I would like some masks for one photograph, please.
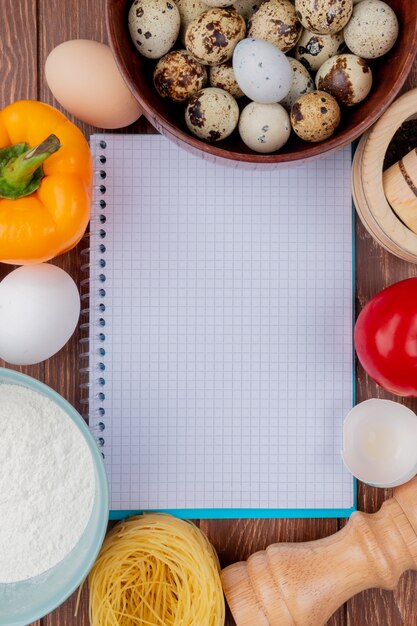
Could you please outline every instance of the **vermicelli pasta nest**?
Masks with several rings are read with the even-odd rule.
[[[164,514],[155,513],[132,517],[120,523],[108,534],[88,579],[90,591],[90,626],[223,626],[225,618],[224,598],[219,573],[219,562],[215,551],[204,534],[192,523]]]

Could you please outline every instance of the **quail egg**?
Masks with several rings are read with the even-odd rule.
[[[140,53],[144,56],[151,59],[158,59],[165,55],[173,46],[178,36],[180,25],[180,15],[174,0],[134,0],[129,11],[128,18],[128,24],[130,35],[135,46]]]
[[[179,11],[181,23],[179,35],[179,39],[184,46],[185,44],[185,34],[189,24],[196,17],[210,8],[201,0],[175,0],[175,4],[176,4]]]
[[[333,34],[342,30],[349,20],[352,13],[352,0],[295,0],[295,7],[297,16],[304,27],[315,33],[322,34]]]
[[[342,52],[345,46],[344,42],[343,31],[333,34],[326,35],[314,33],[306,29],[304,29],[299,40],[296,45],[295,50],[295,58],[301,62],[309,71],[317,71],[322,64],[328,59],[337,54]]]
[[[365,59],[373,59],[381,56],[387,53],[393,46],[397,38],[399,29],[397,17],[391,7],[381,0],[363,0],[354,7],[353,13],[351,19],[345,27],[344,32],[346,43],[351,52]]]
[[[245,22],[241,16],[233,9],[214,8],[207,11],[194,19],[188,26],[185,38],[186,48],[197,60],[206,65],[217,65],[226,61],[232,57],[235,46],[239,41],[245,37],[246,27]]]
[[[372,73],[370,68],[364,59],[352,54],[337,55],[328,60],[321,66],[316,75],[316,85],[317,89],[325,91],[335,97],[339,103],[348,106],[354,105],[362,101],[368,94],[372,85]]]
[[[205,67],[199,63],[185,50],[179,50],[170,52],[159,60],[155,68],[153,77],[155,87],[158,92],[163,98],[167,98],[175,102],[181,102],[186,100],[198,91],[204,87],[207,81],[207,72]]]
[[[233,97],[238,98],[245,96],[236,81],[231,60],[230,60],[220,65],[210,67],[209,74],[209,79],[211,87],[217,87],[230,93]]]
[[[266,104],[279,102],[289,93],[293,78],[293,72],[287,56],[275,46],[267,41],[247,38],[237,44],[233,56],[233,67],[236,80],[243,93],[253,101]]]
[[[289,116],[286,110],[279,104],[263,104],[251,102],[242,110],[239,121],[239,133],[244,143],[253,150],[260,153],[270,153],[280,149],[288,140],[291,132],[291,126]]]
[[[288,59],[293,71],[293,77],[290,90],[286,97],[279,102],[287,109],[290,110],[295,101],[302,95],[311,91],[314,89],[314,82],[306,68],[301,63],[295,59],[288,57]]]
[[[263,0],[236,0],[232,5],[235,10],[246,20],[248,20],[260,5]]]
[[[299,38],[302,29],[295,12],[294,5],[288,0],[265,0],[253,14],[248,23],[248,37],[267,41],[275,45],[284,52],[287,52],[294,47]]]
[[[300,97],[293,105],[290,116],[292,127],[298,136],[302,139],[309,142],[320,142],[330,137],[339,125],[341,117],[340,108],[335,98],[323,91],[312,91]]]
[[[218,7],[223,8],[228,7],[232,5],[232,0],[206,0],[206,4],[210,7]]]
[[[199,138],[212,142],[219,141],[229,136],[237,126],[239,115],[239,108],[235,100],[231,94],[221,89],[215,88],[205,88],[193,95],[186,106],[185,118],[188,129]]]

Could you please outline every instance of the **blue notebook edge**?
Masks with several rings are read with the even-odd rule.
[[[109,510],[109,521],[118,521],[134,515],[138,515],[148,512],[168,513],[181,519],[295,519],[315,518],[347,518],[357,510],[357,481],[352,475],[353,487],[353,506],[348,508],[296,509],[224,509],[178,509],[138,510]],[[356,379],[355,354],[353,340],[353,333],[355,322],[355,294],[356,290],[355,269],[356,248],[355,243],[355,207],[352,198],[352,341],[353,361],[352,376],[353,380],[352,389],[352,406],[356,405]],[[356,147],[356,143],[351,143],[352,160]],[[101,135],[104,133],[96,133],[95,135]]]

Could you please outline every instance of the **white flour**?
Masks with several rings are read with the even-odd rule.
[[[49,399],[38,393],[21,386],[0,383],[0,583],[17,582],[41,574],[58,563],[70,552],[82,535],[91,513],[95,491],[94,469],[91,454],[82,436],[68,416]]]

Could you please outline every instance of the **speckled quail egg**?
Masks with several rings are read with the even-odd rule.
[[[289,116],[286,110],[279,104],[263,104],[251,102],[242,110],[239,121],[239,133],[244,143],[253,150],[260,153],[270,153],[280,149],[288,140],[291,132],[291,126]]]
[[[342,54],[331,58],[320,67],[316,75],[316,88],[328,92],[336,98],[338,102],[347,106],[352,106],[362,101],[368,94],[372,85],[372,72],[365,60],[353,54]]]
[[[218,7],[223,8],[228,7],[232,5],[232,0],[206,0],[206,4],[211,8],[212,7]]]
[[[288,57],[288,59],[293,71],[293,77],[290,90],[286,97],[281,100],[281,105],[290,110],[295,101],[302,95],[311,91],[314,89],[314,82],[307,70],[298,60]]]
[[[185,44],[185,34],[189,24],[190,24],[193,19],[210,8],[201,0],[175,0],[175,4],[176,4],[180,14],[181,25],[180,26],[179,39],[184,46]]]
[[[241,16],[233,9],[214,8],[207,11],[194,19],[188,26],[185,38],[186,48],[197,60],[206,65],[217,65],[226,61],[232,57],[235,46],[239,41],[245,37],[246,27],[245,22]]]
[[[203,89],[192,96],[187,105],[185,114],[185,118],[188,129],[199,138],[214,142],[224,139],[230,135],[236,127],[239,119],[239,108],[236,101],[231,94],[221,89],[211,87]]]
[[[287,56],[275,46],[267,41],[247,38],[237,44],[233,56],[233,67],[237,83],[246,96],[256,102],[267,104],[279,102],[289,93],[293,78],[293,72]]]
[[[341,117],[340,108],[335,98],[323,91],[312,91],[300,97],[294,104],[291,110],[290,118],[292,127],[298,136],[302,139],[309,142],[320,142],[330,137],[339,125]]]
[[[236,0],[232,5],[235,10],[246,20],[247,20],[252,16],[254,12],[260,5],[263,0]]]
[[[186,100],[198,91],[204,87],[207,81],[207,73],[206,68],[197,61],[186,50],[179,50],[170,52],[159,60],[155,68],[153,78],[155,87],[158,92],[163,98],[167,98],[175,102],[181,102]]]
[[[346,43],[351,52],[365,59],[373,59],[381,56],[387,53],[393,46],[397,38],[399,29],[397,17],[391,7],[380,0],[363,0],[354,7],[353,13],[351,19],[345,27],[344,32]]]
[[[236,81],[231,60],[230,60],[220,65],[210,67],[209,74],[209,79],[210,85],[224,90],[230,93],[233,97],[238,98],[245,96]]]
[[[265,0],[253,14],[248,23],[248,37],[264,40],[276,45],[282,52],[287,52],[294,47],[299,38],[302,28],[296,16],[294,5],[288,0]]]
[[[295,58],[301,62],[309,71],[317,71],[322,64],[328,59],[337,54],[342,52],[345,46],[344,42],[343,31],[334,34],[326,35],[314,33],[306,29],[304,29],[300,38],[295,47]]]
[[[295,0],[295,7],[298,18],[304,27],[315,33],[322,34],[333,34],[342,30],[349,20],[352,13],[352,0]]]
[[[129,11],[128,20],[128,24],[130,35],[134,44],[140,53],[144,56],[151,59],[159,59],[169,51],[173,46],[178,36],[180,25],[180,15],[174,0],[134,0]]]

